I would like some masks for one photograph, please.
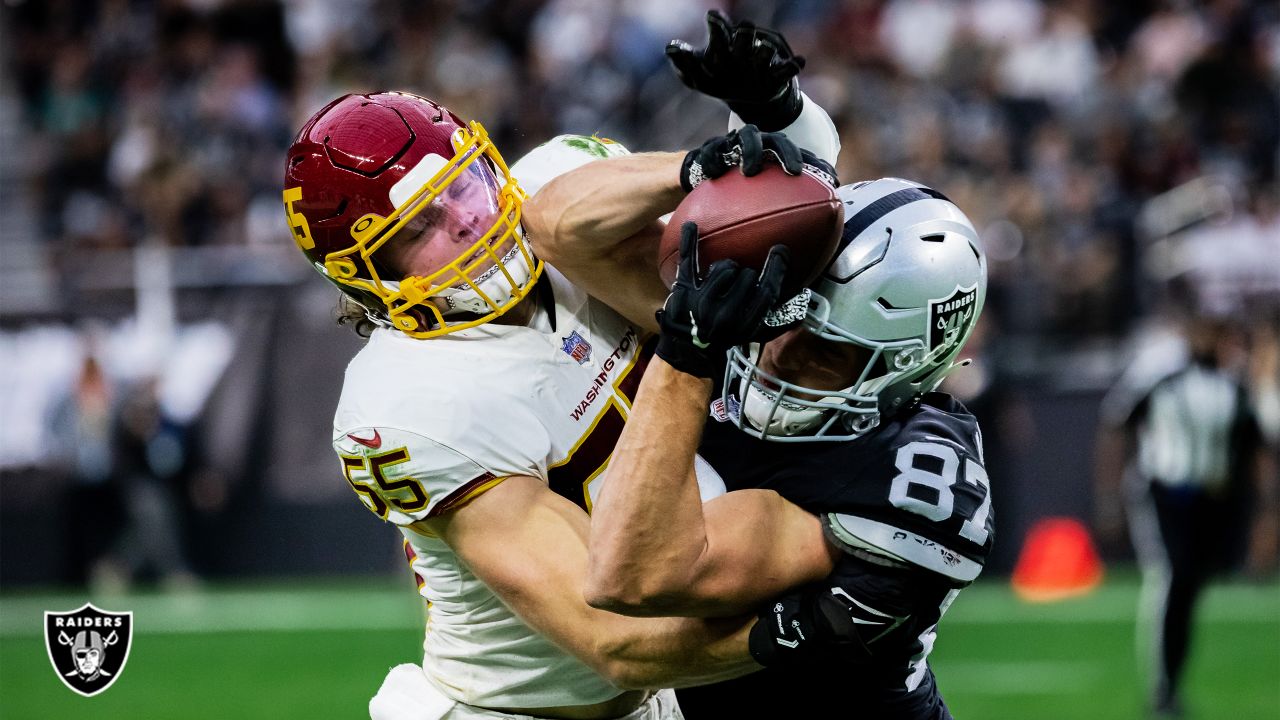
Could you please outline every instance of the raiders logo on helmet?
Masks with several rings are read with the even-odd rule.
[[[966,337],[969,326],[973,323],[976,313],[977,285],[966,288],[957,288],[951,296],[945,299],[929,301],[929,336],[930,348],[949,346]]]
[[[91,697],[104,691],[117,680],[128,659],[132,635],[132,612],[115,613],[101,610],[87,603],[79,609],[69,612],[45,612],[44,628],[47,651],[55,672],[65,685],[73,691],[86,697]]]

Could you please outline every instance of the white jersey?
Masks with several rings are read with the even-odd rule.
[[[573,286],[550,265],[539,282],[551,286],[554,310],[540,310],[528,327],[489,323],[427,340],[416,340],[391,329],[379,328],[349,366],[334,425],[333,443],[347,480],[369,510],[400,527],[411,565],[428,606],[423,668],[428,678],[453,700],[477,706],[517,708],[593,704],[617,696],[621,691],[521,621],[476,577],[443,541],[407,527],[417,521],[457,509],[511,475],[533,476],[589,512],[647,361],[642,333],[615,312]],[[594,137],[560,136],[535,149],[510,168],[530,196],[553,178],[593,160],[627,153],[620,145]],[[796,141],[834,162],[839,147],[833,124],[820,107],[806,100],[801,118],[788,130]],[[703,500],[724,492],[723,482],[700,457],[695,462]],[[537,292],[523,302],[539,302]]]
[[[588,511],[642,374],[645,360],[640,332],[621,316],[568,283],[555,269],[547,267],[543,279],[554,295],[554,312],[541,307],[529,326],[487,324],[427,340],[416,340],[391,329],[376,329],[363,350],[350,363],[335,419],[333,443],[349,483],[372,513],[401,527],[410,561],[428,607],[424,670],[453,699],[476,706],[529,707],[589,704],[608,700],[622,692],[525,624],[475,576],[444,542],[406,526],[460,507],[511,475],[533,476]],[[568,135],[543,145],[513,167],[513,173],[531,194],[554,176],[596,158],[624,152],[619,145]],[[524,302],[540,302],[537,291]]]

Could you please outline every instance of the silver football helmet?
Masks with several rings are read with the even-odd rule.
[[[861,436],[880,425],[881,419],[913,404],[961,364],[954,361],[973,329],[986,297],[986,262],[975,228],[962,211],[939,191],[894,177],[842,186],[837,191],[845,206],[845,227],[839,251],[809,295],[804,328],[824,340],[853,344],[868,351],[857,356],[867,358],[850,386],[840,390],[815,389],[790,383],[766,372],[757,365],[762,346],[755,343],[730,350],[723,389],[724,406],[741,430],[768,440],[792,442],[848,440]]]

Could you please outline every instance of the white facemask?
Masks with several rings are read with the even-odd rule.
[[[768,435],[792,436],[801,434],[819,427],[828,418],[829,410],[783,401],[777,404],[778,394],[751,383],[749,377],[743,377],[739,384],[739,395],[742,399],[740,409],[742,415],[752,426]],[[824,397],[816,402],[837,407],[845,402],[841,397]],[[749,361],[754,365],[758,360],[760,345],[752,345]],[[775,402],[778,408],[774,412]]]

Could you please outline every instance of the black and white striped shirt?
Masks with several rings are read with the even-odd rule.
[[[1213,366],[1189,358],[1179,366],[1143,387],[1123,380],[1104,402],[1104,417],[1112,425],[1128,427],[1136,431],[1137,445],[1136,467],[1142,478],[1171,487],[1194,487],[1213,492],[1221,491],[1242,472],[1242,465],[1260,440],[1260,431],[1245,388],[1237,378]]]

